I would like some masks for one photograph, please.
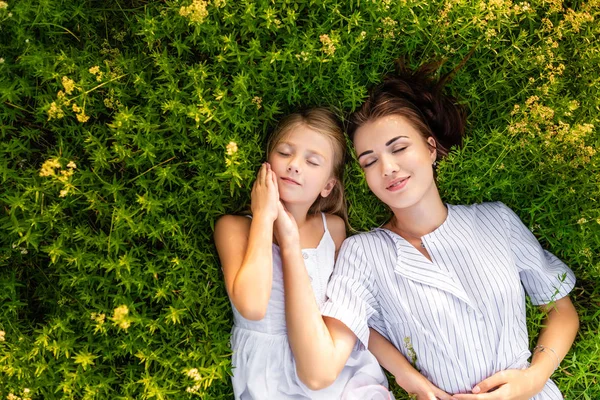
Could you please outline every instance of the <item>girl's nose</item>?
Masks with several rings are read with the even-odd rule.
[[[288,172],[299,173],[300,171],[298,167],[298,163],[295,159],[291,159],[287,167],[287,170]]]

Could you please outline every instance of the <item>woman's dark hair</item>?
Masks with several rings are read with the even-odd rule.
[[[452,146],[461,146],[466,123],[466,112],[463,106],[458,104],[455,98],[443,93],[443,87],[447,80],[466,62],[466,58],[451,72],[445,76],[436,80],[433,76],[440,66],[441,62],[426,63],[414,71],[406,67],[405,61],[401,59],[396,61],[396,73],[385,77],[383,82],[372,89],[365,103],[349,117],[348,134],[353,141],[356,130],[366,123],[390,115],[398,115],[404,117],[420,132],[424,139],[431,137],[435,138],[438,159],[445,157]]]

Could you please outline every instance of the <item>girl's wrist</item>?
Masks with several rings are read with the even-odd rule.
[[[291,253],[295,252],[299,252],[301,251],[299,238],[292,236],[293,237],[287,236],[283,238],[282,238],[279,244],[279,246],[282,252]]]

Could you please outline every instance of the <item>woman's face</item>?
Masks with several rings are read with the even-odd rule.
[[[435,140],[431,137],[426,140],[421,135],[406,118],[398,115],[389,115],[366,123],[356,130],[354,144],[359,163],[365,174],[366,180],[371,191],[383,202],[393,209],[401,209],[411,207],[418,204],[429,196],[437,194],[432,164],[436,159]]]

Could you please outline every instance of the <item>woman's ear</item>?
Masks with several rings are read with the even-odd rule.
[[[334,178],[330,178],[327,182],[324,188],[320,193],[321,197],[327,197],[331,192],[337,183],[337,180]]]
[[[427,142],[429,146],[431,161],[432,163],[436,161],[437,159],[437,144],[435,139],[431,136],[427,138]]]

